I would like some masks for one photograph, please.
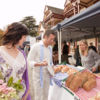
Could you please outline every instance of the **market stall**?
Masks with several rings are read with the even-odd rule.
[[[66,100],[66,99],[70,100],[74,100],[74,96],[72,96],[69,92],[62,88],[58,86],[54,83],[53,82],[53,86],[50,86],[49,93],[49,95],[48,100]]]
[[[59,59],[59,64],[61,61],[61,42],[62,40],[71,41],[77,41],[83,39],[87,39],[100,36],[100,1],[98,2],[92,6],[83,11],[78,14],[75,15],[68,19],[67,18],[63,21],[52,28],[54,30],[56,31],[54,32],[57,32],[58,39],[58,43]]]
[[[86,39],[100,36],[100,0],[99,2],[88,8],[84,11],[68,19],[66,19],[54,27],[53,26],[53,31],[54,29],[57,33],[58,39],[59,58],[59,64],[61,61],[61,42],[63,38],[63,40],[72,41],[77,41],[82,39]],[[100,86],[99,83],[100,85],[100,77],[96,76],[95,78],[96,82],[96,86],[95,84],[93,90],[91,90],[88,95],[89,96],[88,99],[84,99],[83,97],[83,99],[80,97],[83,96],[84,97],[84,95],[80,93],[82,93],[87,94],[88,92],[85,91],[85,92],[81,89],[79,89],[79,92],[75,93],[75,92],[73,93],[70,89],[65,87],[65,86],[62,85],[62,87],[56,86],[58,85],[54,83],[54,85],[52,86],[50,86],[49,100],[64,100],[68,98],[70,100],[77,100],[79,99],[75,97],[79,97],[80,100],[85,100],[90,100],[90,97],[96,98],[100,93],[98,94]],[[66,80],[67,79],[69,75],[67,77],[64,73],[64,76],[66,76]],[[97,99],[93,99],[91,98],[91,100],[95,100]],[[81,96],[80,96],[79,94],[81,94]]]
[[[56,73],[54,77],[53,85],[51,87],[50,85],[49,96],[48,100],[66,100],[68,98],[70,100],[100,100],[100,98],[100,96],[97,96],[96,95],[100,95],[100,76],[96,74],[93,73],[87,69],[81,68],[83,67],[78,67],[78,68],[74,66],[70,65],[66,64],[68,65],[58,65],[54,67],[56,68],[54,68]],[[95,96],[99,99],[92,99],[92,98],[96,97]]]
[[[75,95],[74,95],[67,89],[62,86],[63,80],[65,80],[69,75],[67,74],[70,74],[80,70],[80,69],[77,68],[71,65],[70,65],[59,65],[55,67],[56,75],[53,77],[57,80],[55,81],[54,79],[53,84],[52,86],[51,84],[49,91],[49,95],[48,100],[66,100],[67,97],[69,100],[75,100],[73,99],[77,96]],[[63,70],[63,67],[65,67],[68,66],[70,68],[69,72],[66,73],[67,70],[64,68]],[[61,70],[62,67],[62,72]]]

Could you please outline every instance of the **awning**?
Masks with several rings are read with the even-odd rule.
[[[96,37],[100,35],[100,1],[98,2],[92,6],[88,8],[80,13],[68,19],[66,19],[52,28],[54,30],[58,30],[59,27],[59,25],[62,32],[62,39],[65,40],[69,41],[70,40],[74,40],[72,41],[76,40],[74,41],[79,40],[85,38],[89,38]]]
[[[80,13],[68,19],[66,19],[52,28],[54,30],[57,32],[58,40],[58,44],[59,64],[61,61],[61,42],[62,40],[71,41],[71,42],[73,41],[77,41],[82,39],[86,39],[100,36],[100,1],[98,2],[92,6],[88,8]]]

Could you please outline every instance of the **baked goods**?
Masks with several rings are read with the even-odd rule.
[[[77,72],[77,70],[70,68],[67,72],[68,75],[72,74],[76,72]]]
[[[83,88],[87,91],[89,91],[95,87],[96,87],[96,80],[92,78],[90,79],[83,84]]]
[[[74,77],[74,74],[71,74],[67,79],[65,83],[65,86],[68,87],[69,87],[71,82]]]
[[[67,72],[70,68],[66,66],[62,68],[61,71],[63,73]]]
[[[87,99],[90,100],[100,100],[100,92],[98,92],[94,97]]]
[[[60,65],[56,67],[54,67],[54,72],[56,73],[61,72],[62,68],[66,67],[64,66],[66,65]]]
[[[61,66],[54,67],[54,72],[56,73],[61,72],[62,67],[63,68],[62,64]]]
[[[71,82],[69,87],[72,91],[76,92],[81,86],[82,84],[82,80],[80,76],[74,76],[73,80]]]
[[[82,72],[80,76],[82,80],[82,86],[80,87],[83,87],[83,85],[88,79],[87,73],[83,72],[83,74]]]
[[[95,97],[96,100],[100,100],[100,92],[98,92]]]
[[[60,67],[54,67],[54,73],[57,73],[61,71]]]
[[[67,79],[65,83],[65,87],[66,86],[72,90],[72,91],[76,92],[79,88],[83,88],[87,91],[89,91],[95,87],[96,87],[96,77],[93,73],[85,71],[83,72],[78,72],[74,74],[71,74]]]
[[[74,69],[69,67],[66,65],[59,65],[56,67],[54,67],[54,72],[57,73],[59,72],[66,73],[69,75],[74,73],[78,71]]]

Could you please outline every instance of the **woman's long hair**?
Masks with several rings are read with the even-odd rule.
[[[80,49],[80,46],[79,49],[80,55],[84,55],[84,53],[87,53],[88,55],[88,44],[86,40],[82,40],[81,39],[80,44],[82,43],[86,45],[87,46],[85,50],[84,51]]]
[[[22,37],[24,35],[28,35],[28,31],[27,27],[19,22],[15,22],[13,23],[7,27],[6,31],[5,31],[3,36],[2,39],[2,45],[12,44],[10,45],[15,46],[19,41]]]

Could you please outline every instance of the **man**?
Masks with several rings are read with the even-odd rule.
[[[34,45],[30,51],[28,57],[28,63],[30,68],[31,66],[32,70],[32,88],[29,89],[31,89],[32,99],[33,100],[48,100],[48,94],[50,83],[50,74],[52,75],[54,74],[52,66],[52,50],[50,46],[54,41],[55,38],[54,31],[50,30],[46,30],[46,31],[43,37],[43,40],[38,43],[34,44]]]
[[[89,51],[91,49],[95,51],[96,53],[97,51],[97,50],[95,46],[94,47],[92,42],[91,42],[89,47]]]
[[[64,41],[63,43],[64,47],[63,45],[62,56],[62,62],[64,62],[69,63],[68,59],[69,47],[66,43],[66,41]]]

